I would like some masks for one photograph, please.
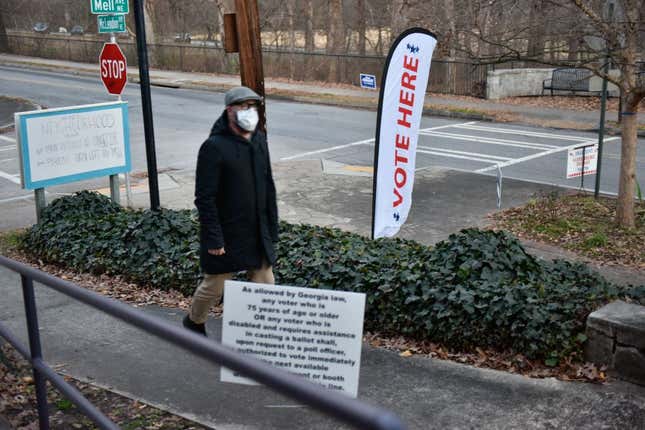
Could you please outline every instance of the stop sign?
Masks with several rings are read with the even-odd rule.
[[[104,85],[109,93],[117,95],[121,94],[127,81],[127,66],[126,59],[117,43],[105,43],[99,57],[101,78]]]

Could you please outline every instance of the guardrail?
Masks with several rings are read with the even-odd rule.
[[[287,396],[360,429],[391,430],[401,430],[406,428],[396,415],[388,411],[328,390],[287,372],[250,357],[245,356],[227,347],[158,318],[150,316],[116,300],[105,297],[6,257],[0,255],[0,265],[20,274],[22,285],[29,340],[29,349],[0,322],[0,335],[15,347],[33,366],[40,429],[49,429],[46,380],[56,387],[101,429],[118,429],[119,427],[103,414],[76,389],[55,372],[42,358],[34,289],[34,281],[88,305],[208,360],[239,372]]]

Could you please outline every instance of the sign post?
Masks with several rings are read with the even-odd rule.
[[[598,173],[597,172],[598,156],[598,144],[588,144],[573,148],[568,151],[567,166],[567,179],[574,178],[580,176],[581,178],[581,190],[584,186],[584,176]]]
[[[134,0],[137,49],[137,53],[139,65],[140,84],[144,125],[144,131],[146,146],[146,154],[151,210],[160,210],[159,188],[158,184],[156,154],[155,146],[152,107],[149,74],[149,68],[146,42],[145,25],[143,5],[144,0]]]
[[[126,59],[116,42],[115,33],[126,31],[125,14],[129,14],[129,0],[90,0],[91,14],[97,14],[97,21],[98,33],[110,33],[110,42],[105,44],[99,57],[99,61],[102,81],[109,94],[117,95],[119,103],[121,99],[121,93],[127,81],[127,64]],[[110,187],[112,200],[116,203],[120,203],[119,175],[110,175]],[[126,189],[129,197],[129,187],[128,174],[126,171]]]

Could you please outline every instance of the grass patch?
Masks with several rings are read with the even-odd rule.
[[[636,228],[622,228],[615,223],[616,199],[602,197],[597,200],[591,196],[583,194],[567,195],[548,194],[531,200],[523,207],[509,209],[496,214],[494,218],[498,227],[508,230],[520,237],[556,245],[596,260],[641,269],[645,268],[645,254],[642,249],[645,232],[645,203],[639,200],[635,201]]]

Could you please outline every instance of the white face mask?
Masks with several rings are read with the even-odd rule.
[[[238,110],[236,113],[236,122],[239,127],[246,131],[250,132],[254,131],[259,121],[259,116],[256,108],[250,108],[246,110]]]

